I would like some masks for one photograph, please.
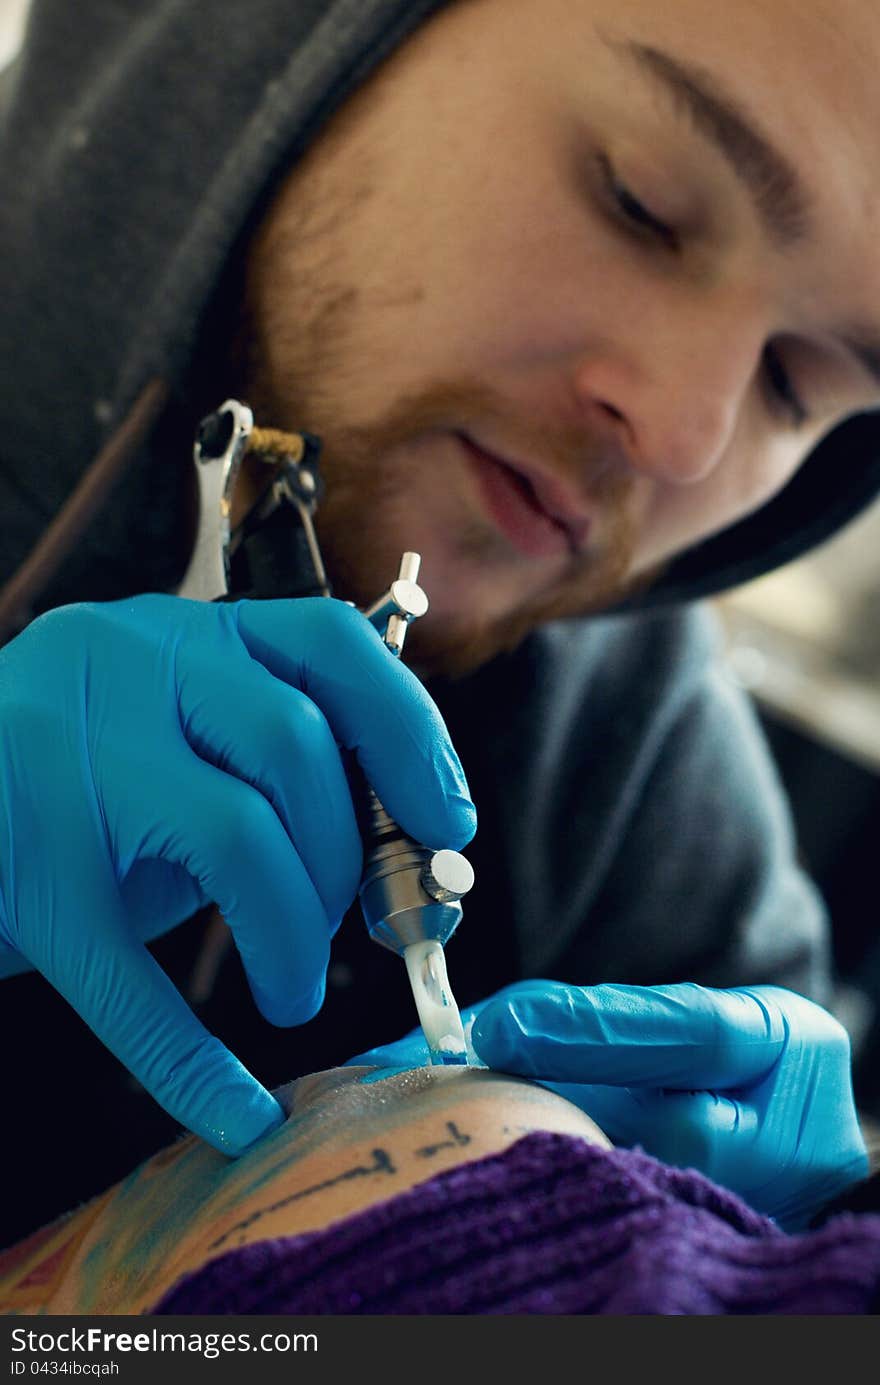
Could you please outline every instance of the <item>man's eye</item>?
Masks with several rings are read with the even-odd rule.
[[[638,234],[647,232],[673,251],[681,248],[677,232],[645,206],[620,179],[607,156],[598,154],[598,161],[606,189],[620,213]],[[783,407],[798,428],[809,422],[809,412],[800,398],[785,367],[775,349],[768,346],[764,351],[763,368],[775,407]]]
[[[809,419],[809,412],[803,403],[793,385],[790,377],[775,350],[769,346],[765,348],[763,362],[765,374],[776,403],[781,405],[788,411],[797,427],[803,426]]]
[[[674,229],[658,217],[635,196],[617,175],[609,159],[603,153],[598,156],[599,165],[606,188],[617,208],[627,222],[640,232],[648,232],[659,240],[670,249],[679,249],[679,239]]]

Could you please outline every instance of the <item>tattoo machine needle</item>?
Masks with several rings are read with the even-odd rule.
[[[462,918],[461,899],[474,884],[474,869],[460,852],[444,849],[433,851],[416,843],[389,817],[372,788],[368,788],[365,839],[365,867],[360,888],[362,911],[371,938],[404,958],[419,1018],[428,1046],[432,1064],[467,1064],[467,1049],[461,1017],[448,981],[444,946]],[[402,557],[398,578],[381,598],[364,611],[395,657],[401,654],[408,624],[428,610],[428,598],[417,582],[421,556],[407,552]]]

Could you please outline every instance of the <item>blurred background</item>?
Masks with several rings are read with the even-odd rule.
[[[726,628],[729,675],[749,691],[755,701],[794,810],[803,863],[824,894],[833,921],[835,955],[841,982],[836,1008],[854,1040],[856,1093],[863,1110],[880,1120],[880,931],[873,882],[880,854],[880,502],[833,539],[807,557],[715,601]]]
[[[4,66],[15,52],[19,44],[28,6],[28,0],[0,0],[0,67]]]
[[[833,922],[835,955],[841,983],[835,1007],[854,1040],[856,1094],[862,1109],[880,1121],[880,932],[873,890],[874,872],[880,850],[880,502],[873,510],[810,556],[715,602],[726,631],[729,674],[753,697],[794,810],[803,862],[826,898]],[[29,0],[0,0],[0,68],[13,57],[22,35]]]

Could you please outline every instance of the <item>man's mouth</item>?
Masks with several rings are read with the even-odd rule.
[[[519,552],[530,558],[552,557],[566,552],[577,553],[587,544],[591,521],[563,491],[553,478],[508,462],[485,450],[463,433],[456,433],[474,473],[485,508],[495,524]]]

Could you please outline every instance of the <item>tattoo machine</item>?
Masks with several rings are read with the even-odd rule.
[[[199,491],[199,521],[190,565],[177,594],[202,601],[331,594],[312,520],[323,491],[318,468],[321,441],[312,434],[255,428],[251,409],[235,400],[228,400],[200,423],[193,452]],[[359,891],[363,915],[371,938],[403,958],[432,1064],[467,1064],[467,1047],[460,1013],[449,985],[444,948],[462,918],[461,900],[475,882],[472,866],[460,852],[444,849],[432,851],[409,838],[386,812],[374,791],[366,785],[363,804],[364,870]],[[401,655],[408,625],[428,610],[428,597],[417,583],[420,555],[404,553],[398,575],[386,592],[363,611],[395,658]],[[232,497],[244,457],[249,454],[269,464],[266,485],[242,522],[232,532],[230,524]]]

